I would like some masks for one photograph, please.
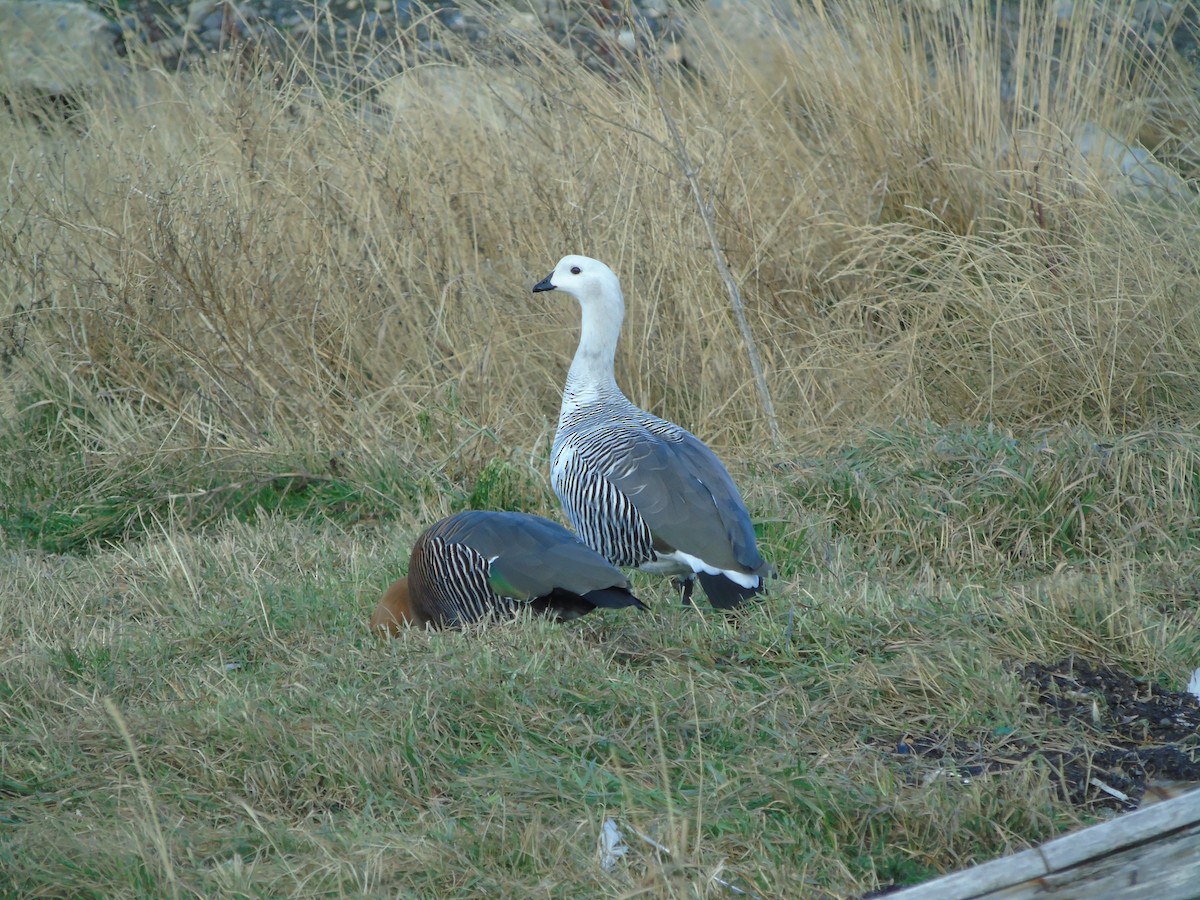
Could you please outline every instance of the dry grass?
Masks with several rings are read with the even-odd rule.
[[[1093,747],[1103,739],[1040,714],[1014,674],[1020,663],[1080,654],[1177,686],[1196,663],[1200,376],[1200,219],[1191,193],[1136,189],[1070,149],[1084,123],[1153,141],[1162,162],[1195,175],[1195,97],[1173,61],[1105,37],[1125,10],[1113,7],[1063,33],[1030,2],[1016,31],[943,9],[881,2],[857,12],[721,24],[686,47],[702,78],[663,69],[661,97],[683,136],[744,299],[784,438],[772,446],[743,346],[644,59],[587,69],[543,38],[505,37],[451,69],[432,65],[358,93],[312,87],[310,63],[225,62],[170,76],[146,65],[88,98],[71,126],[10,117],[0,123],[7,178],[0,192],[0,716],[0,892],[22,895],[720,895],[714,875],[763,896],[849,896],[1014,850],[1082,821],[1035,759],[968,785],[907,770],[883,749],[913,730],[986,742],[1010,733],[1035,744]],[[528,289],[567,251],[599,256],[622,276],[629,307],[617,374],[632,399],[693,429],[729,459],[783,576],[771,600],[734,627],[677,609],[658,581],[640,584],[656,610],[646,616],[595,616],[565,628],[538,622],[375,644],[364,617],[423,525],[463,504],[553,511],[544,471],[578,311]],[[595,837],[611,815],[635,846],[612,874],[598,868]],[[667,859],[633,836],[632,827],[671,849]]]
[[[690,424],[721,445],[762,440],[764,428],[736,329],[654,96],[637,70],[607,79],[543,44],[514,47],[526,64],[495,71],[467,58],[462,69],[401,76],[374,109],[365,96],[316,95],[293,71],[236,66],[179,77],[144,70],[88,104],[85,135],[44,131],[29,121],[5,127],[10,166],[3,224],[8,329],[47,349],[30,364],[92,394],[160,416],[175,438],[222,446],[414,447],[419,416],[446,411],[443,439],[451,449],[464,439],[484,462],[497,443],[469,439],[488,430],[503,448],[544,440],[577,326],[573,308],[532,298],[527,289],[567,250],[607,259],[624,279],[631,310],[620,362],[622,380],[633,397]],[[1029,64],[1005,98],[995,40],[985,21],[915,21],[930,40],[914,49],[896,12],[879,11],[837,28],[816,20],[760,38],[778,50],[709,66],[705,83],[666,86],[746,300],[789,440],[814,428],[910,417],[982,417],[1023,424],[1081,420],[1103,431],[1195,414],[1196,335],[1197,249],[1190,199],[1131,202],[1065,152],[1063,139],[1086,121],[1135,135],[1163,93],[1126,73],[1130,59],[1117,42],[1069,41],[1054,73]],[[1047,25],[1031,22],[1024,54],[1044,59]]]

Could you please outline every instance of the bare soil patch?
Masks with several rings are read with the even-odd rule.
[[[982,740],[945,739],[937,735],[906,735],[893,750],[915,780],[926,781],[941,776],[969,779],[997,775],[1035,755],[1046,763],[1062,796],[1077,807],[1093,810],[1131,811],[1141,805],[1148,791],[1169,794],[1174,783],[1200,782],[1200,699],[1186,691],[1174,691],[1134,678],[1118,669],[1072,657],[1050,664],[1029,662],[1020,669],[1020,679],[1031,692],[1031,701],[1047,715],[1071,727],[1079,740],[1041,745],[999,728]],[[926,763],[937,762],[932,770]]]

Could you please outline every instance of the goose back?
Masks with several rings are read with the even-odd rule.
[[[616,565],[637,566],[656,561],[660,553],[683,550],[716,568],[756,573],[764,567],[748,513],[734,483],[714,453],[684,428],[646,413],[623,397],[571,410],[561,418],[552,452],[552,484],[573,527],[586,543]]]

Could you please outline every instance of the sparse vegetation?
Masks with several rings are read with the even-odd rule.
[[[589,68],[543,37],[502,32],[485,48],[448,43],[456,58],[357,93],[315,87],[306,59],[279,63],[239,53],[172,75],[141,59],[62,123],[0,108],[0,372],[0,893],[7,895],[723,896],[714,876],[761,897],[849,897],[995,857],[1094,819],[1105,796],[1064,793],[1055,763],[1036,753],[966,784],[934,763],[892,752],[906,737],[1098,751],[1105,730],[1046,711],[1020,677],[1023,666],[1077,656],[1177,689],[1200,661],[1200,214],[1189,182],[1148,188],[1083,159],[1072,143],[1084,124],[1154,140],[1161,164],[1195,177],[1196,83],[1170,55],[1111,38],[1124,6],[1083,3],[1092,19],[1062,30],[1047,4],[1026,3],[1014,30],[948,5],[875,2],[841,12],[691,28],[690,72],[629,54]],[[728,461],[781,575],[770,598],[733,622],[682,608],[665,581],[636,577],[650,614],[599,614],[562,626],[538,620],[376,642],[365,628],[379,591],[405,569],[411,539],[437,517],[471,505],[559,516],[544,474],[562,380],[577,337],[577,309],[529,290],[566,251],[602,257],[621,275],[629,303],[618,376],[633,400],[694,429]],[[664,111],[678,126],[743,298],[784,440],[775,442]],[[611,816],[632,848],[611,872],[598,865],[596,837]]]

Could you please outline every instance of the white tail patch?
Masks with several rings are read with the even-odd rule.
[[[709,565],[699,558],[678,550],[658,555],[660,560],[668,560],[680,564],[679,568],[686,567],[693,572],[702,572],[712,575],[722,575],[744,588],[751,589],[759,587],[761,583],[760,575],[743,573],[731,570],[725,570]],[[651,563],[640,567],[646,570],[651,570],[657,564]]]

